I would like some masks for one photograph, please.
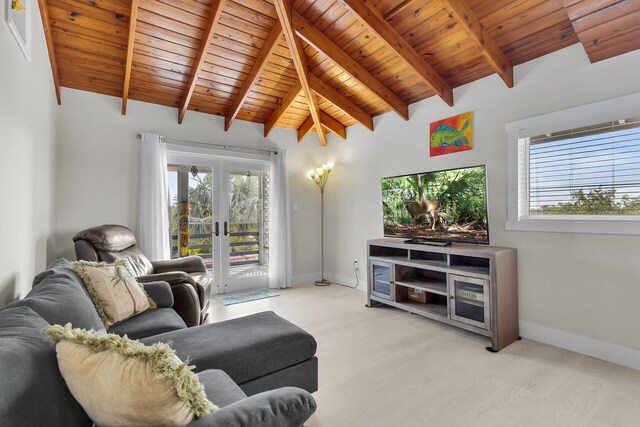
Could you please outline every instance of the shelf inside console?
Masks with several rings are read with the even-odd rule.
[[[398,285],[404,286],[429,292],[442,295],[447,295],[447,280],[446,273],[438,271],[433,271],[425,269],[412,267],[401,265],[395,265],[395,283]]]
[[[406,260],[408,257],[408,249],[381,246],[371,245],[370,250],[369,256],[374,257],[382,257],[386,258],[389,257],[398,258],[402,258]]]
[[[463,271],[467,271],[472,273],[489,274],[490,270],[490,260],[487,258],[476,257],[463,255],[450,254],[450,266],[455,269]]]
[[[432,252],[419,250],[410,250],[409,255],[409,260],[421,260],[433,262],[437,264],[442,264],[447,265],[447,254],[445,253]]]
[[[408,297],[408,288],[397,284],[396,287],[396,302],[408,307],[410,307],[414,310],[433,314],[444,317],[448,317],[447,304],[447,298],[445,295],[435,294],[431,294],[425,303],[411,301]]]

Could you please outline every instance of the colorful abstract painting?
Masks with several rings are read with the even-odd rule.
[[[473,145],[472,134],[473,136],[472,123],[472,112],[468,112],[462,114],[431,123],[430,126],[430,157],[464,151],[471,150]]]

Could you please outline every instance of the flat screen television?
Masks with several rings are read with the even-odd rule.
[[[482,165],[462,168],[420,173],[384,178],[381,183],[382,189],[384,232],[385,237],[400,237],[414,239],[418,241],[423,239],[444,242],[463,242],[483,244],[489,244],[486,173],[486,167]]]

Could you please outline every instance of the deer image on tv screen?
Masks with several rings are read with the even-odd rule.
[[[435,200],[420,200],[416,201],[414,196],[408,199],[404,199],[405,206],[412,218],[414,225],[417,225],[419,218],[424,215],[429,215],[431,219],[432,227],[430,228],[435,229],[436,224],[438,215],[439,203]]]
[[[384,236],[431,238],[480,243],[488,243],[487,199],[486,194],[486,171],[484,166],[465,168],[400,176],[382,179],[384,222]]]

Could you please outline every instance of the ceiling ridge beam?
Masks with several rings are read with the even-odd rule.
[[[368,0],[340,0],[359,20],[364,26],[381,40],[387,47],[391,49],[397,54],[421,77],[423,81],[435,91],[449,106],[453,106],[453,91],[449,85],[424,59],[402,36],[393,26],[386,21],[378,9]]]
[[[514,86],[513,70],[513,65],[498,46],[465,0],[441,0],[446,10],[458,23],[467,34],[476,44],[487,61],[510,89]]]
[[[276,108],[264,125],[264,137],[266,138],[270,133],[289,107],[301,92],[302,88],[301,84],[299,80],[297,80],[292,87],[287,95]]]
[[[343,95],[328,85],[311,73],[309,73],[309,83],[312,90],[318,95],[370,130],[374,131],[373,119],[371,116]],[[266,138],[302,90],[300,82],[296,81],[285,98],[281,102],[264,125],[264,137]]]
[[[125,72],[122,99],[122,107],[121,114],[126,115],[127,104],[129,92],[134,45],[137,20],[138,6],[138,0],[132,0],[130,17],[127,52],[125,68]]]
[[[237,116],[246,100],[251,89],[258,80],[260,75],[266,66],[270,57],[278,45],[278,43],[283,34],[282,26],[279,21],[276,21],[253,65],[225,118],[225,131],[228,131],[233,121]]]
[[[310,84],[313,91],[333,105],[338,108],[371,131],[374,130],[373,118],[345,96],[314,75],[310,73]]]
[[[293,30],[293,11],[290,0],[274,0],[275,7],[286,38],[297,73],[309,106],[310,111],[322,146],[327,146],[326,137],[324,129],[321,124],[320,111],[316,95],[311,89],[309,85],[309,70],[305,54],[300,41]]]
[[[346,141],[346,127],[337,120],[331,116],[327,113],[321,110],[320,114],[322,122],[322,126],[327,130],[333,133],[342,139]],[[313,122],[312,117],[309,115],[298,129],[298,142],[301,142],[307,134],[316,129]]]
[[[210,13],[203,32],[203,36],[200,42],[198,50],[192,66],[188,81],[179,110],[179,114],[178,123],[181,124],[183,120],[187,110],[197,83],[198,77],[202,69],[205,59],[207,51],[210,49],[211,39],[215,31],[215,28],[227,0],[213,0],[211,6]]]
[[[54,45],[51,30],[51,26],[48,12],[48,8],[46,0],[38,0],[38,4],[40,11],[41,18],[43,26],[50,64],[52,71],[53,80],[57,104],[61,106],[61,91],[59,75],[56,58]]]
[[[301,14],[294,12],[294,27],[297,35],[303,39],[322,54],[327,57],[353,78],[375,95],[383,102],[405,120],[409,119],[408,105],[365,68],[340,47],[330,39],[319,29],[305,19]]]

